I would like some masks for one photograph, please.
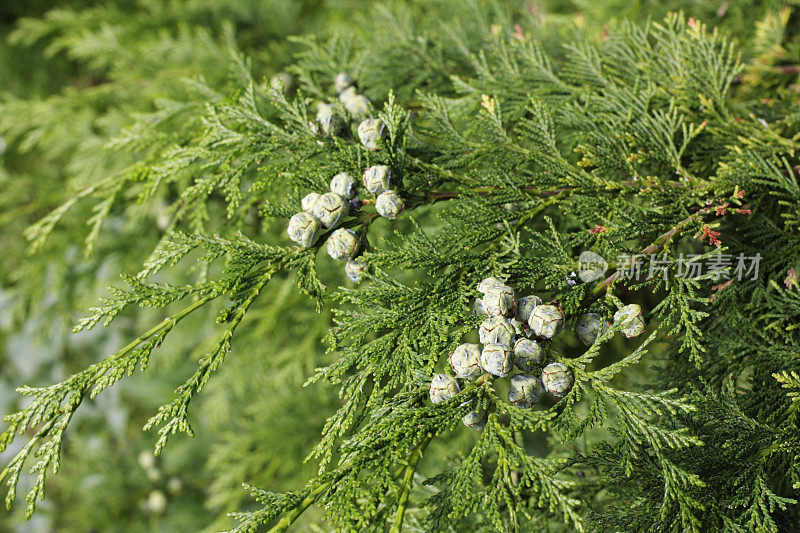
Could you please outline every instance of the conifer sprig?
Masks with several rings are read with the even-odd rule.
[[[163,101],[110,145],[138,158],[63,204],[28,232],[35,248],[42,249],[80,203],[91,201],[87,249],[97,246],[107,219],[155,199],[169,198],[169,222],[141,269],[76,325],[77,331],[107,324],[133,307],[186,306],[114,354],[54,386],[20,390],[33,401],[5,419],[10,426],[0,437],[0,451],[29,429],[34,436],[0,476],[8,479],[10,505],[24,463],[38,453],[28,512],[44,491],[45,468],[58,469],[63,433],[79,405],[148,363],[151,354],[179,322],[216,298],[231,299],[217,315],[224,328],[193,372],[145,426],[158,429],[157,453],[177,431],[193,435],[188,408],[216,374],[269,281],[286,272],[321,311],[327,301],[336,302],[327,358],[308,383],[324,381],[339,387],[340,408],[328,419],[308,460],[318,461],[318,473],[302,489],[279,493],[250,487],[261,508],[233,515],[240,523],[233,531],[287,530],[315,503],[334,529],[401,528],[411,520],[435,531],[478,524],[489,531],[534,528],[701,531],[718,528],[780,530],[798,517],[792,490],[800,486],[800,443],[796,434],[799,301],[792,255],[799,251],[794,119],[766,121],[773,113],[733,88],[745,66],[730,40],[693,19],[671,14],[661,23],[621,24],[603,38],[564,43],[552,39],[533,17],[516,23],[499,11],[468,5],[475,18],[435,35],[417,29],[413,18],[380,9],[368,34],[328,40],[298,38],[297,93],[267,85],[240,54],[229,55],[234,77],[225,90],[200,80],[190,84],[184,102]],[[443,404],[430,405],[424,396],[431,376],[481,321],[471,308],[477,282],[491,275],[558,306],[569,323],[589,310],[607,319],[631,300],[646,306],[651,331],[644,342],[621,340],[622,324],[612,324],[584,351],[570,337],[542,342],[549,359],[563,364],[575,377],[571,389],[535,409],[523,409],[507,401],[503,383],[486,373]],[[386,165],[407,207],[391,234],[382,226],[372,197],[365,192],[341,226],[358,233],[368,274],[363,284],[330,291],[324,285],[319,251],[333,227],[305,248],[282,247],[270,219],[284,223],[307,193],[321,191],[339,171],[359,175],[371,165]],[[381,120],[387,133],[374,147],[358,142],[358,117],[335,99],[334,76],[349,68],[373,103],[368,114]],[[769,257],[752,279],[718,283],[730,267],[688,278],[678,270],[685,253],[700,261],[757,252]],[[345,128],[328,136],[309,126],[315,103],[328,101]],[[579,278],[576,256],[587,249],[607,258],[611,272],[589,281]],[[632,279],[624,256],[668,262],[662,278]],[[462,439],[460,418],[474,410],[487,411],[486,426],[476,437]],[[204,264],[199,274],[184,266],[196,254]],[[455,457],[438,457],[431,451],[452,445]],[[537,455],[530,447],[535,438],[549,442]]]

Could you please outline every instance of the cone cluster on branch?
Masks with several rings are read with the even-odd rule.
[[[329,256],[336,261],[346,260],[345,271],[348,278],[355,282],[361,281],[366,270],[366,264],[355,259],[361,249],[361,242],[358,234],[353,230],[339,227],[348,215],[363,205],[358,196],[358,185],[356,179],[347,172],[340,172],[331,179],[329,192],[322,193],[310,192],[301,201],[301,211],[291,217],[287,229],[290,239],[302,247],[309,247],[315,243],[323,229],[335,230],[329,235],[326,245]],[[362,180],[365,189],[375,197],[375,210],[381,216],[390,220],[396,219],[405,207],[402,199],[391,187],[392,172],[390,167],[385,165],[374,165],[364,169]],[[368,99],[357,92],[353,80],[345,73],[341,73],[334,79],[334,87],[339,94],[339,99],[350,114],[355,116],[368,114],[371,108]],[[308,124],[313,134],[325,137],[340,135],[344,128],[345,121],[336,114],[332,104],[319,103],[316,119]],[[385,123],[379,118],[366,118],[358,124],[357,131],[361,144],[369,151],[378,149],[386,131]],[[274,85],[286,88],[287,84],[285,79],[276,79]]]
[[[433,403],[440,403],[455,397],[461,390],[458,379],[469,383],[484,375],[490,375],[499,378],[509,378],[508,402],[520,408],[532,408],[546,396],[558,401],[568,393],[574,382],[573,373],[567,365],[559,360],[545,364],[547,359],[545,347],[562,329],[566,318],[558,305],[543,304],[540,297],[533,295],[517,298],[514,290],[498,278],[490,277],[479,282],[476,290],[482,294],[473,305],[474,313],[487,315],[478,332],[481,345],[467,343],[459,345],[449,356],[449,362],[454,376],[443,373],[434,375],[430,387],[430,398]],[[632,304],[623,307],[614,314],[614,322],[620,325],[620,330],[628,339],[640,335],[646,327],[640,306]],[[611,324],[597,313],[588,313],[579,317],[576,324],[576,335],[586,346],[590,346]],[[485,425],[488,413],[484,411],[471,411],[463,419],[463,424],[480,431]]]

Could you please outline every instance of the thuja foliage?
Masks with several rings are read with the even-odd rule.
[[[233,513],[233,531],[286,530],[313,507],[321,510],[324,527],[345,530],[595,530],[789,531],[797,528],[800,455],[797,426],[800,293],[798,256],[797,65],[796,14],[787,6],[765,6],[742,47],[698,19],[672,13],[656,22],[618,22],[602,30],[581,17],[550,16],[530,7],[518,13],[496,4],[467,3],[455,17],[445,4],[377,8],[346,36],[293,38],[295,92],[272,86],[245,55],[230,54],[233,76],[219,83],[193,79],[187,91],[140,114],[110,142],[102,180],[82,169],[86,187],[27,230],[33,249],[46,250],[64,225],[88,221],[85,246],[91,252],[112,218],[132,219],[125,237],[152,241],[140,259],[74,327],[81,332],[116,323],[136,308],[151,321],[114,352],[55,384],[19,389],[27,401],[7,417],[0,448],[21,443],[2,472],[11,505],[21,476],[33,474],[26,507],[31,514],[60,458],[73,419],[91,400],[157,361],[174,336],[216,315],[216,328],[203,327],[195,366],[144,424],[163,457],[184,433],[192,437],[205,389],[275,387],[284,402],[264,403],[245,394],[227,396],[249,413],[227,445],[259,449],[258,434],[277,442],[316,420],[286,389],[274,354],[252,335],[285,339],[287,358],[313,350],[314,334],[327,329],[326,357],[296,366],[322,398],[332,384],[340,399],[307,459],[314,467],[306,483],[282,492],[265,482],[247,485],[257,505]],[[648,331],[636,339],[622,340],[619,323],[611,326],[587,349],[569,332],[548,345],[548,357],[567,366],[575,380],[568,394],[529,410],[508,403],[505,383],[487,376],[463,386],[454,399],[434,405],[428,399],[428,383],[457,345],[473,340],[482,318],[472,312],[477,283],[490,275],[561,307],[569,330],[586,311],[610,318],[626,303],[642,304]],[[360,284],[349,283],[323,253],[328,230],[309,248],[297,248],[284,236],[285,225],[307,193],[325,191],[332,176],[343,171],[358,176],[371,165],[387,165],[406,210],[391,224],[377,216],[370,193],[343,224],[361,237],[367,274]],[[333,81],[341,71],[352,76],[386,129],[376,151],[359,143],[357,122],[338,100]],[[313,127],[318,102],[330,102],[346,127],[340,135],[321,137]],[[579,255],[586,250],[610,260],[607,272],[597,279],[579,277]],[[462,426],[460,418],[476,408],[489,412],[486,425],[478,434]],[[657,275],[630,277],[631,265],[617,258],[636,256],[643,272],[658,264]],[[217,457],[233,472],[246,451]],[[687,275],[686,257],[715,268]],[[224,370],[237,359],[249,362],[239,377]],[[140,214],[161,205],[163,225]],[[760,259],[741,276],[740,259]],[[323,314],[308,313],[299,294]]]
[[[114,327],[75,336],[70,333],[80,311],[89,307],[120,272],[136,271],[169,224],[168,204],[177,190],[162,191],[146,203],[121,195],[86,248],[87,222],[93,214],[91,202],[74,202],[34,253],[27,255],[22,230],[85,189],[133,162],[124,152],[103,147],[137,116],[172,102],[191,109],[181,119],[199,120],[207,96],[190,92],[199,78],[208,86],[227,93],[240,85],[233,75],[239,50],[246,50],[252,65],[271,73],[291,62],[291,51],[298,47],[285,36],[317,28],[318,20],[333,21],[346,17],[350,8],[315,3],[237,2],[118,2],[82,9],[80,1],[48,12],[46,2],[4,2],[0,10],[0,57],[0,131],[0,174],[6,193],[2,199],[2,346],[0,353],[0,412],[16,411],[25,400],[12,392],[20,384],[58,381],[119,348],[151,326],[153,317],[124,312]],[[221,385],[211,384],[204,395],[199,435],[146,471],[137,463],[137,455],[154,452],[142,427],[166,395],[194,368],[190,355],[212,331],[214,322],[195,313],[191,327],[173,332],[145,381],[132,380],[106,393],[97,406],[85,404],[63,443],[64,467],[48,484],[48,498],[31,527],[132,531],[159,525],[166,531],[226,528],[225,512],[238,509],[248,495],[240,488],[243,479],[290,488],[314,470],[296,466],[316,438],[334,399],[327,389],[300,389],[317,362],[320,338],[327,329],[326,319],[311,308],[298,312],[303,296],[289,294],[283,280],[273,280],[267,294],[274,294],[273,305],[250,309],[250,327],[236,339],[242,353],[221,370]],[[268,415],[279,423],[290,423],[273,413],[288,411],[309,421],[308,426],[278,433],[252,421]],[[18,493],[19,512],[0,519],[2,532],[24,514],[23,499],[30,481],[24,477]],[[167,494],[169,513],[152,512],[148,495]],[[196,270],[173,271],[173,283],[194,279]],[[277,318],[287,336],[303,329],[302,341],[273,333]],[[0,457],[3,467],[23,443],[21,438]],[[253,369],[268,362],[269,379]],[[231,408],[240,404],[247,397],[247,409]],[[272,355],[267,361],[260,354],[265,349]]]

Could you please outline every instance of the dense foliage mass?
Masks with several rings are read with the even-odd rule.
[[[3,206],[3,386],[20,386],[21,397],[0,394],[6,427],[0,438],[8,502],[49,526],[104,530],[336,530],[793,531],[799,527],[800,281],[800,162],[797,157],[800,45],[797,2],[516,2],[441,2],[351,3],[143,0],[45,11],[34,5],[0,8],[11,31],[1,51],[5,92],[1,104]],[[504,296],[510,289],[543,301],[538,325],[525,316],[510,337],[538,336],[542,357],[522,369],[547,378],[533,397],[504,370],[459,374],[450,355],[465,342],[502,346],[493,328],[524,301]],[[355,201],[310,206],[342,173],[365,178]],[[484,298],[484,280],[490,276],[509,286]]]

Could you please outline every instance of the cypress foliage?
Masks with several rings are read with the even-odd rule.
[[[98,290],[93,280],[122,274],[73,326],[93,356],[66,355],[66,376],[49,384],[21,387],[0,439],[8,506],[21,502],[30,517],[52,481],[60,502],[89,493],[87,528],[147,520],[118,505],[126,498],[143,500],[151,513],[163,512],[146,479],[156,467],[130,459],[153,443],[163,488],[171,497],[167,527],[245,532],[319,526],[339,530],[792,531],[800,527],[799,338],[800,173],[797,158],[798,14],[784,2],[699,3],[687,2],[576,6],[465,2],[455,15],[448,2],[399,2],[389,7],[237,2],[139,3],[56,11],[19,22],[10,39],[68,57],[60,76],[88,84],[48,94],[6,96],[0,130],[10,147],[0,179],[24,185],[5,201],[11,228],[25,221],[32,255],[10,254],[3,283],[12,288],[18,325],[57,319],[63,323]],[[568,391],[527,409],[507,401],[508,380],[486,376],[461,383],[456,397],[434,405],[427,396],[433,374],[448,371],[448,355],[463,342],[475,342],[483,317],[473,312],[477,283],[491,276],[562,309],[567,326],[544,346],[547,360],[564,364],[574,380]],[[306,194],[326,192],[334,174],[358,176],[373,165],[385,165],[405,208],[395,221],[377,216],[375,196],[363,188],[343,224],[360,239],[364,278],[356,284],[324,252],[331,227],[309,246],[297,247],[285,232]],[[105,424],[80,417],[121,388],[134,397],[125,413],[131,425],[109,437],[124,443],[111,451],[98,450],[87,437]],[[114,494],[74,487],[85,472],[64,463],[65,481],[51,475],[72,454],[88,455]],[[370,103],[366,114],[339,100],[333,80],[346,72]],[[628,339],[615,313],[629,304],[642,306],[645,334]],[[576,321],[588,311],[609,322],[587,348],[575,334]],[[367,116],[381,120],[385,128],[375,150],[359,139],[359,123]],[[320,135],[318,103],[329,103],[342,131]],[[472,410],[489,413],[478,433],[461,423]],[[597,275],[587,271],[585,251],[606,262]],[[279,69],[291,74],[295,88],[269,81]],[[199,511],[206,485],[216,514]]]

